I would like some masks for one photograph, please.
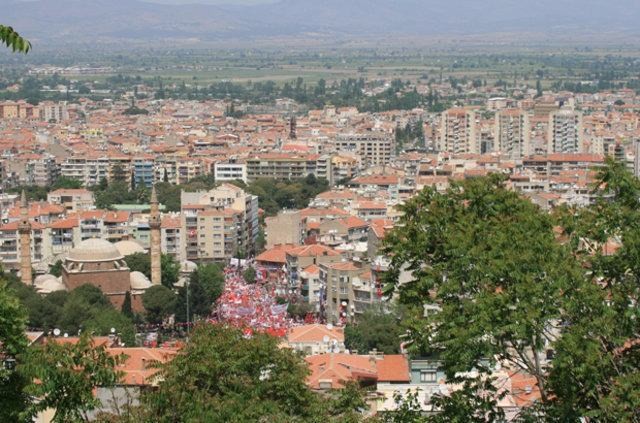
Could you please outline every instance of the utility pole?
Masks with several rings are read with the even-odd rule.
[[[185,281],[186,285],[186,312],[187,330],[187,334],[189,334],[190,330],[190,317],[189,296],[189,288],[190,282],[191,281],[187,280]]]

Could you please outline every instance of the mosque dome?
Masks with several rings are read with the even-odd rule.
[[[123,259],[123,256],[113,244],[105,240],[95,238],[91,238],[83,241],[70,251],[67,256],[67,261],[80,262],[103,262],[119,260]]]
[[[134,241],[128,240],[123,240],[125,241],[120,241],[113,244],[122,256],[126,257],[138,253],[146,253],[145,249],[138,243]]]
[[[67,289],[60,279],[55,277],[54,275],[46,274],[37,277],[34,282],[35,288],[38,293],[43,294],[47,294],[58,291],[63,291]]]
[[[197,270],[197,264],[192,261],[184,260],[186,261],[182,261],[180,271],[185,273],[190,272]]]
[[[133,271],[130,275],[130,285],[132,290],[137,291],[142,291],[147,289],[151,287],[152,285],[151,281],[141,272]]]

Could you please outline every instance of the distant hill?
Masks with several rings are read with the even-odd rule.
[[[367,36],[406,35],[417,36],[483,34],[506,32],[575,34],[600,32],[615,33],[639,33],[637,22],[640,21],[640,2],[636,0],[339,0],[281,0],[274,4],[234,5],[157,4],[135,0],[38,0],[32,1],[0,0],[2,14],[1,21],[14,26],[31,39],[54,42],[65,41],[69,42],[133,40],[147,41],[169,39],[194,39],[203,41],[233,39],[244,40],[265,37],[311,37],[319,35],[350,37]]]

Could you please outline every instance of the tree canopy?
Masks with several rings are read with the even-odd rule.
[[[227,421],[232,422],[355,422],[359,415],[357,409],[365,405],[357,391],[350,390],[334,396],[323,397],[312,392],[304,383],[308,370],[302,358],[292,350],[278,347],[278,339],[262,334],[246,337],[241,330],[217,325],[204,324],[197,326],[183,352],[160,369],[162,381],[157,389],[143,396],[140,408],[136,411],[144,421],[175,422]]]
[[[404,332],[399,317],[392,313],[387,313],[380,309],[377,308],[368,310],[354,322],[347,325],[344,330],[345,338],[345,346],[350,350],[358,351],[359,354],[367,354],[374,349],[385,354],[398,354],[400,351],[400,345],[402,341],[400,337]]]
[[[116,368],[124,358],[110,355],[104,345],[93,345],[90,336],[81,336],[79,343],[67,343],[49,342],[41,346],[30,348],[26,357],[26,363],[20,370],[31,383],[24,390],[37,401],[31,401],[26,409],[22,414],[25,419],[31,420],[41,412],[48,409],[54,409],[53,423],[61,423],[87,421],[87,413],[101,406],[100,400],[94,396],[93,390],[97,387],[114,387],[121,377]]]
[[[637,376],[640,351],[635,342],[640,336],[637,302],[640,289],[638,206],[640,183],[618,163],[609,161],[601,173],[595,192],[601,196],[595,205],[585,209],[565,208],[550,216],[516,193],[505,188],[501,177],[494,176],[455,183],[444,194],[428,188],[402,208],[405,213],[399,225],[387,238],[385,247],[392,260],[387,289],[398,293],[400,302],[409,307],[405,320],[413,353],[437,356],[449,380],[460,383],[465,389],[449,397],[436,396],[431,400],[440,408],[442,421],[491,421],[500,413],[495,403],[487,402],[487,391],[500,392],[487,380],[498,362],[535,376],[541,396],[540,404],[528,411],[529,421],[575,421],[587,417],[602,421],[633,421],[638,418],[640,385]],[[397,284],[401,274],[408,275],[409,283]],[[461,376],[471,370],[478,370],[478,377]],[[606,245],[620,241],[620,247],[610,251]],[[555,224],[564,231],[562,239]]]

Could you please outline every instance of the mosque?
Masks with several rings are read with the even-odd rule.
[[[125,256],[146,251],[134,241],[122,241],[114,244],[102,239],[93,238],[84,240],[66,254],[63,260],[62,273],[60,277],[49,274],[38,276],[32,282],[31,269],[31,260],[29,248],[20,248],[27,253],[21,255],[21,280],[28,285],[33,285],[39,293],[44,294],[64,290],[70,291],[84,284],[90,284],[99,288],[111,302],[116,309],[121,309],[128,292],[131,297],[132,309],[137,312],[143,311],[142,294],[152,286],[161,284],[160,212],[155,187],[152,189],[150,218],[151,238],[151,281],[141,272],[131,272],[125,261]],[[20,241],[21,245],[31,246],[31,226],[27,215],[28,205],[23,192],[21,204],[21,218],[19,226]]]

